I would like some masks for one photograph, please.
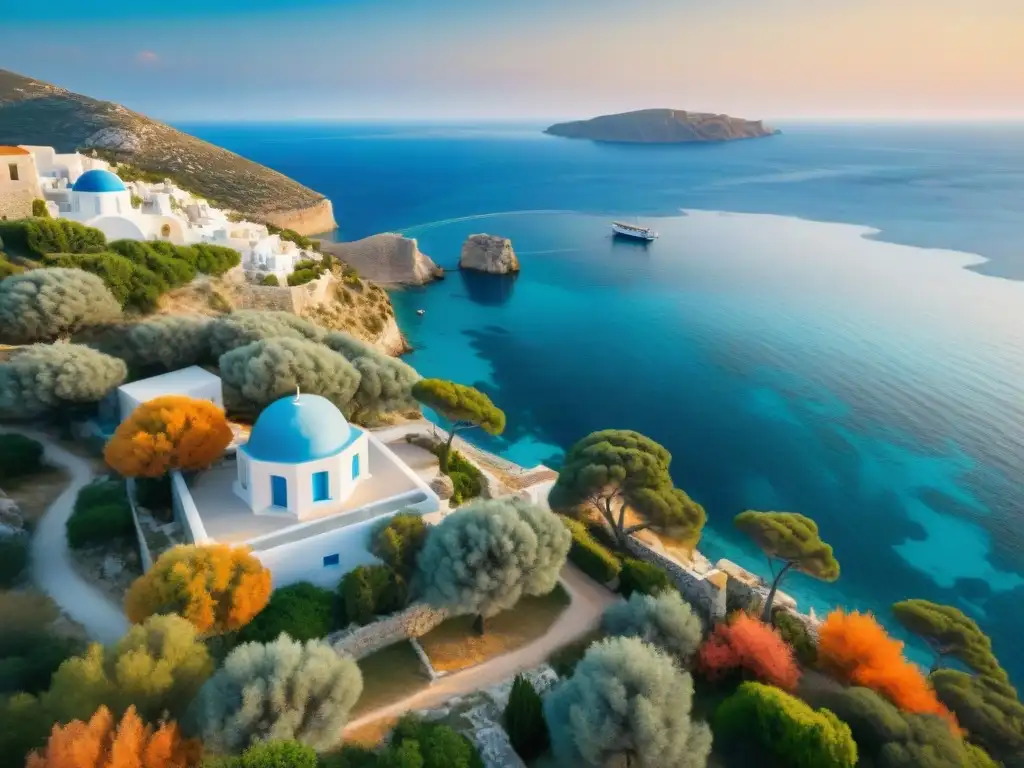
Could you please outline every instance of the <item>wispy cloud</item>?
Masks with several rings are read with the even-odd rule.
[[[149,50],[141,50],[136,56],[136,60],[139,64],[148,66],[156,64],[160,61],[160,57],[156,52]]]

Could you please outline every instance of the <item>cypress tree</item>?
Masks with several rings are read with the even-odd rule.
[[[549,735],[543,714],[542,699],[528,679],[522,675],[517,675],[512,686],[508,703],[504,712],[505,726],[512,746],[522,759],[528,762],[538,757],[547,750],[549,743]]]

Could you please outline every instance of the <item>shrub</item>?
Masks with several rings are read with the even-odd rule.
[[[376,616],[389,614],[404,608],[408,601],[408,588],[404,579],[394,571],[385,565],[364,565],[356,568],[346,574],[339,584],[338,588],[346,621],[361,624],[370,623]]]
[[[164,552],[149,571],[134,581],[125,598],[125,611],[133,623],[141,623],[151,615],[172,613],[180,615],[192,622],[201,634],[210,635],[241,629],[267,605],[271,590],[271,573],[244,547],[216,544],[204,546],[182,545]]]
[[[79,492],[72,514],[66,524],[69,545],[73,548],[80,548],[104,543],[113,539],[130,537],[134,535],[134,523],[124,484],[119,481],[102,481],[85,487]]]
[[[1024,753],[1024,705],[1011,685],[988,677],[971,675],[955,669],[938,669],[929,677],[941,702],[953,712],[968,732],[970,740],[982,746],[995,757],[1016,768],[1022,764],[1020,758]]]
[[[311,748],[296,741],[286,740],[261,741],[251,746],[238,756],[205,759],[202,764],[202,768],[318,768],[319,763],[317,753]]]
[[[81,270],[56,268],[34,270],[8,277],[0,282],[0,338],[10,343],[50,342],[60,337],[69,336],[85,328],[119,320],[121,313],[119,303],[100,278]]]
[[[37,441],[20,434],[12,433],[0,434],[0,482],[14,479],[34,473],[41,469],[44,450],[42,444]]]
[[[609,635],[629,637],[636,637],[671,654],[686,667],[701,645],[703,629],[701,620],[694,613],[689,603],[685,602],[677,591],[670,590],[652,596],[635,591],[627,602],[616,603],[606,610],[602,619],[602,627]]]
[[[275,338],[287,338],[303,340],[320,341],[324,338],[324,331],[308,321],[287,312],[278,311],[238,310],[216,319],[210,325],[209,331],[210,335],[209,340],[211,354],[215,359],[227,352],[261,340]]]
[[[0,625],[0,698],[19,690],[33,694],[48,688],[52,674],[64,660],[79,651],[79,644],[55,631],[54,624],[60,616],[59,610],[49,598],[39,593],[15,591],[0,591],[0,616],[4,617]]]
[[[139,477],[135,480],[135,496],[137,503],[162,519],[161,513],[172,509],[173,501],[170,476],[166,475],[158,478]]]
[[[606,584],[618,577],[622,569],[622,563],[611,551],[596,541],[592,536],[584,523],[563,516],[562,522],[569,530],[572,536],[572,544],[569,554],[569,559],[586,574],[597,581]]]
[[[27,536],[22,535],[8,536],[0,536],[0,588],[9,588],[17,583],[28,564],[29,558],[29,545]]]
[[[195,264],[196,269],[201,273],[219,276],[238,265],[241,257],[239,252],[229,247],[201,243],[192,246],[197,256]]]
[[[144,723],[131,708],[118,723],[107,708],[102,707],[86,722],[75,720],[66,725],[55,725],[45,748],[29,756],[25,768],[119,768],[123,766],[139,766],[143,768],[190,768],[198,758],[201,748],[197,743],[182,741],[175,723],[163,723],[156,729]]]
[[[620,574],[619,593],[628,598],[636,591],[646,594],[655,594],[673,588],[670,576],[664,569],[654,564],[632,558],[625,558],[622,563],[622,569]]]
[[[6,362],[0,363],[0,411],[12,416],[25,417],[40,416],[49,412],[69,412],[76,408],[92,405],[102,399],[125,380],[127,370],[123,361],[84,346],[72,344],[36,344],[17,351]]]
[[[34,199],[32,202],[32,217],[48,219],[52,218],[46,205],[46,201],[42,199]]]
[[[195,470],[207,468],[220,457],[233,438],[233,434],[221,409],[211,401],[175,395],[166,395],[146,402],[136,408],[117,428],[104,450],[104,457],[108,464],[125,477],[160,477],[173,470]]]
[[[106,243],[105,237],[101,231],[67,219],[57,219],[37,217],[8,222],[0,222],[0,237],[12,252],[39,261],[49,254],[60,253],[91,253],[103,251]]]
[[[818,663],[823,670],[841,682],[870,688],[883,695],[904,711],[926,714],[934,714],[944,718],[955,728],[955,718],[940,702],[921,671],[903,657],[903,643],[890,637],[872,615],[836,610],[828,615],[819,629]]]
[[[837,768],[853,768],[857,763],[857,749],[849,727],[826,709],[816,711],[798,699],[776,688],[752,682],[746,682],[717,709],[715,720],[717,733],[734,737],[753,736],[761,746],[794,768],[819,768],[826,766]]]
[[[243,642],[271,642],[284,632],[294,640],[302,641],[325,637],[331,630],[334,623],[334,596],[331,591],[319,588],[307,582],[300,582],[276,590],[272,593],[269,603],[253,620],[240,631],[238,639]]]
[[[410,577],[416,565],[416,559],[425,542],[428,530],[421,515],[413,512],[396,514],[375,532],[372,547],[373,553],[397,573],[406,579]]]
[[[476,749],[470,740],[448,726],[436,723],[428,723],[408,714],[398,722],[392,733],[390,751],[409,742],[416,744],[422,761],[422,768],[482,768],[483,764]],[[389,763],[396,767],[409,766],[408,762]]]
[[[802,665],[812,667],[816,665],[818,658],[817,643],[805,624],[798,618],[788,611],[777,609],[773,613],[774,625],[783,639],[792,647],[797,659]]]
[[[330,749],[338,743],[349,712],[359,698],[363,687],[361,673],[355,661],[337,654],[328,644],[318,641],[299,642],[283,636],[269,644],[245,643],[235,648],[227,657],[223,665],[204,685],[190,708],[186,721],[194,732],[201,736],[206,747],[215,751],[236,752],[257,741],[275,739],[293,739],[318,751]]]
[[[543,701],[527,677],[517,675],[512,686],[508,702],[504,711],[504,724],[513,748],[524,761],[533,761],[548,749],[550,739],[543,713]]]
[[[180,258],[177,252],[165,253],[154,243],[131,240],[119,240],[109,244],[109,249],[129,260],[133,265],[143,267],[158,277],[165,286],[165,290],[183,285],[195,278],[197,268],[187,259]]]
[[[276,287],[280,285],[278,277],[274,274],[267,274],[262,280],[262,285]]]
[[[709,680],[718,680],[734,672],[748,675],[786,690],[794,689],[799,679],[800,671],[794,660],[792,649],[772,627],[743,613],[738,613],[730,622],[717,625],[710,636],[700,648],[698,656],[698,667]]]

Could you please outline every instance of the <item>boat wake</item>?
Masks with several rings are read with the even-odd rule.
[[[398,230],[398,234],[407,235],[463,222],[508,216],[527,215],[570,215],[578,212],[570,210],[542,209],[538,210],[523,210],[495,212],[451,218],[415,225]]]

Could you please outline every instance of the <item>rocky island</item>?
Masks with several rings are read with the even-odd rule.
[[[444,271],[428,256],[419,250],[417,240],[392,233],[382,233],[351,242],[321,242],[321,249],[356,269],[360,275],[376,283],[388,285],[422,285],[443,277]]]
[[[767,137],[779,132],[767,126],[761,120],[749,120],[717,114],[691,112],[665,108],[641,110],[601,116],[590,119],[556,124],[545,129],[545,133],[566,138],[579,138],[602,142],[660,144],[727,141]]]
[[[520,265],[509,239],[487,234],[475,234],[469,236],[463,245],[459,264],[460,268],[493,274],[502,274],[519,273]]]

